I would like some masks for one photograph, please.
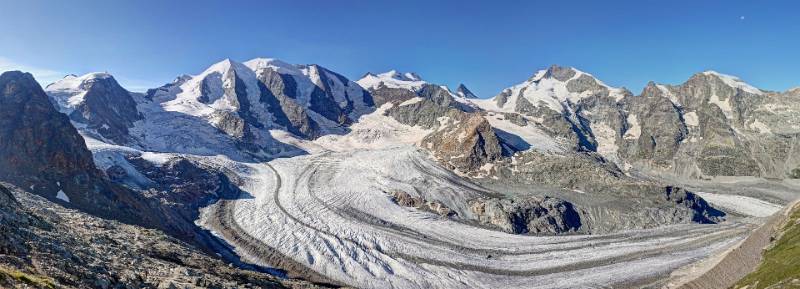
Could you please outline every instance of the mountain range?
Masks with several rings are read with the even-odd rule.
[[[258,58],[240,63],[226,58],[196,75],[181,75],[171,82],[143,93],[128,92],[110,73],[74,74],[41,88],[29,73],[5,72],[0,77],[0,175],[8,200],[19,198],[30,206],[77,210],[69,218],[104,218],[126,223],[107,226],[155,229],[168,235],[161,244],[195,250],[205,258],[216,258],[262,275],[256,279],[278,286],[352,286],[366,288],[526,288],[527,283],[596,269],[599,275],[623,272],[642,258],[660,264],[629,276],[606,279],[591,274],[571,279],[570,287],[637,286],[642,282],[671,283],[669,273],[728,247],[798,195],[792,179],[800,165],[800,89],[778,92],[757,89],[736,77],[712,71],[699,72],[681,84],[648,83],[640,94],[608,85],[588,73],[571,67],[551,66],[490,98],[478,98],[463,83],[454,91],[409,72],[368,73],[356,81],[316,64],[290,64],[276,59]],[[98,273],[46,271],[57,285],[76,287]],[[214,271],[197,264],[210,283],[221,284],[239,271]],[[126,284],[130,282],[118,266],[106,270],[102,285]],[[175,280],[140,277],[137,282],[151,286],[178,284]],[[565,264],[546,256],[548,250],[565,251]],[[40,247],[6,249],[0,253],[29,254]],[[19,259],[14,267],[33,272],[33,261]],[[15,216],[39,213],[22,211],[18,201],[9,201]],[[55,238],[40,226],[25,232]],[[597,249],[592,253],[581,252],[586,245]],[[276,282],[272,274],[290,278]],[[557,282],[539,286],[562,288]]]

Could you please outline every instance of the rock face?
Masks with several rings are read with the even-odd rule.
[[[418,96],[414,91],[402,88],[395,88],[387,87],[382,85],[378,87],[370,90],[370,94],[372,95],[374,100],[377,107],[379,107],[386,103],[401,103],[407,100],[414,98]]]
[[[510,88],[506,89],[494,98],[494,105],[498,108],[485,107],[490,110],[512,111],[537,120],[537,125],[554,138],[564,139],[573,144],[574,149],[581,150],[597,151],[610,149],[600,144],[598,139],[608,138],[613,133],[612,129],[620,121],[619,109],[616,105],[616,101],[631,93],[626,90],[607,86],[589,74],[569,67],[562,67],[554,65],[546,70],[541,70],[526,81]]]
[[[103,73],[93,73],[79,77],[71,75],[46,87],[46,91],[57,108],[68,115],[72,121],[86,125],[88,129],[94,131],[102,137],[114,143],[121,144],[129,143],[132,139],[129,134],[129,128],[133,127],[135,121],[142,119],[142,116],[137,109],[137,105],[130,93],[119,85],[111,75]]]
[[[671,163],[679,151],[679,143],[688,133],[679,108],[653,83],[641,97],[634,97],[628,90],[608,86],[590,75],[573,68],[554,66],[539,72],[526,82],[506,90],[492,100],[487,101],[459,98],[442,87],[410,78],[369,75],[358,82],[372,87],[371,92],[392,104],[385,114],[405,124],[434,130],[419,142],[419,146],[429,151],[447,168],[471,177],[497,179],[488,183],[510,183],[536,187],[553,193],[539,193],[528,202],[505,197],[477,203],[472,212],[478,221],[511,233],[534,232],[561,233],[575,231],[598,233],[629,229],[649,228],[676,223],[713,223],[723,220],[724,213],[715,210],[697,196],[684,190],[627,176],[628,163],[635,155],[653,162]],[[530,138],[551,139],[553,144],[569,144],[564,151],[531,149]],[[555,195],[570,200],[577,199],[556,192],[566,190],[592,195],[599,200],[584,202],[578,197],[578,203],[547,197]],[[561,215],[561,219],[545,218],[543,211]],[[562,202],[560,209],[553,208],[555,200]],[[578,214],[573,204],[585,210]],[[617,207],[609,206],[610,201],[621,205]]]
[[[180,77],[174,82],[149,91],[141,99],[140,108],[146,108],[144,121],[137,123],[133,135],[139,139],[139,146],[147,150],[177,151],[195,154],[224,154],[236,159],[266,160],[271,155],[290,155],[303,153],[300,149],[273,139],[270,130],[284,130],[304,139],[314,139],[327,134],[342,134],[348,132],[348,126],[362,115],[375,109],[371,95],[355,83],[336,73],[317,65],[292,65],[278,60],[258,58],[242,63],[226,59],[211,66],[198,75]],[[166,131],[165,133],[152,132],[156,128]]]
[[[542,199],[531,197],[520,199],[501,199],[493,198],[489,199],[483,198],[470,201],[470,210],[477,216],[480,223],[492,225],[505,232],[517,234],[536,233],[548,233],[552,234],[570,232],[576,232],[582,229],[581,215],[572,204],[563,200],[546,197]]]
[[[474,94],[463,84],[459,84],[458,88],[457,86],[456,94],[459,96],[464,98],[477,99],[478,97]]]
[[[455,100],[450,92],[439,86],[425,84],[417,94],[416,98],[401,102],[395,101],[396,105],[387,110],[386,114],[404,124],[434,129],[434,131],[423,139],[420,145],[429,150],[447,166],[451,169],[455,169],[465,172],[476,170],[485,164],[501,158],[503,152],[500,141],[493,129],[488,122],[480,113],[472,111],[472,107],[467,106]]]
[[[461,114],[464,112],[461,108],[462,104],[455,101],[450,92],[445,90],[438,86],[426,84],[421,90],[414,93],[415,96],[404,101],[398,100],[391,102],[395,105],[386,111],[386,115],[391,117],[404,124],[412,126],[420,126],[426,128],[434,128],[441,125],[440,118],[449,117],[449,114]]]
[[[206,256],[193,247],[157,231],[98,218],[65,208],[17,189],[18,202],[6,186],[0,186],[0,243],[0,286],[4,288],[318,288],[306,282],[278,278],[268,274],[242,270],[227,265],[220,260]]]
[[[373,110],[375,105],[371,95],[357,84],[349,80],[343,76],[318,65],[293,65],[274,59],[257,58],[246,62],[245,65],[255,72],[261,86],[262,92],[261,100],[269,104],[276,123],[286,128],[291,132],[310,138],[314,138],[329,133],[354,122],[360,116]]]
[[[498,190],[510,190],[519,193],[527,193],[528,188],[534,187],[541,191],[537,196],[555,196],[569,201],[581,210],[581,232],[602,233],[633,229],[652,228],[667,224],[690,223],[716,223],[724,220],[725,214],[715,209],[695,194],[682,189],[628,176],[615,165],[596,153],[575,153],[557,154],[528,151],[514,154],[511,158],[495,163],[490,173],[497,178],[483,181],[489,186]]]
[[[505,90],[489,101],[473,101],[480,108],[489,111],[506,113],[515,112],[531,120],[552,138],[574,143],[573,150],[597,152],[604,158],[625,169],[635,168],[646,171],[693,177],[724,176],[759,176],[771,178],[784,178],[800,164],[795,146],[800,126],[792,120],[796,116],[798,91],[778,93],[763,91],[749,85],[737,78],[711,71],[696,74],[681,85],[648,84],[640,95],[634,95],[623,88],[609,87],[589,74],[573,68],[554,66],[538,72],[528,80]]]
[[[692,221],[699,223],[716,223],[724,220],[721,218],[725,214],[710,206],[706,201],[695,194],[684,189],[671,186],[664,187],[664,193],[663,195],[666,200],[690,209],[693,214],[692,217]]]
[[[228,174],[194,162],[182,157],[171,158],[161,165],[155,165],[135,155],[127,157],[126,161],[147,179],[147,185],[141,189],[151,207],[159,208],[162,215],[162,224],[170,235],[194,244],[210,253],[216,253],[213,248],[218,245],[208,233],[196,227],[194,223],[199,217],[200,208],[221,199],[228,199],[237,197],[241,191],[236,185],[236,181],[231,179]]]
[[[18,72],[5,72],[0,77],[0,179],[21,187],[29,188],[34,192],[51,200],[57,200],[70,206],[76,207],[101,216],[116,218],[129,222],[156,224],[151,221],[154,215],[148,216],[144,203],[135,192],[110,184],[95,167],[91,153],[87,148],[82,138],[71,124],[67,116],[57,111],[52,105],[43,90],[30,74]]]
[[[796,142],[797,132],[790,124],[777,120],[790,106],[786,105],[791,92],[779,94],[762,91],[751,86],[734,77],[710,71],[693,75],[683,84],[676,86],[649,84],[640,96],[624,100],[629,119],[638,119],[638,136],[620,140],[624,149],[621,154],[632,163],[638,163],[650,168],[694,177],[711,176],[761,176],[781,179],[799,162],[794,156],[792,144]]]
[[[479,114],[467,113],[454,114],[436,131],[423,138],[421,145],[432,151],[434,155],[445,163],[448,167],[464,172],[477,170],[486,164],[501,158],[503,153],[500,142],[494,131],[486,119]]]
[[[389,193],[389,194],[394,202],[399,205],[405,207],[410,207],[423,210],[432,212],[444,217],[454,217],[458,214],[452,210],[445,205],[440,202],[436,201],[429,201],[424,199],[420,197],[414,197],[407,193],[402,191],[393,191]]]

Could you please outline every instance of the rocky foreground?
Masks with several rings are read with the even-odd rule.
[[[19,189],[9,189],[5,186],[0,186],[0,267],[0,287],[5,288],[321,288],[307,282],[281,279],[269,274],[239,269],[218,259],[203,254],[198,249],[158,231],[98,218],[53,203]]]

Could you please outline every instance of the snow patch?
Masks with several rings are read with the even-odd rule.
[[[499,138],[518,149],[524,150],[531,149],[546,152],[558,152],[563,150],[560,144],[547,134],[534,125],[529,123],[528,125],[520,126],[505,118],[491,117],[486,117],[487,120],[495,130]]]
[[[685,113],[684,116],[684,120],[686,125],[691,126],[698,126],[699,124],[699,119],[696,113],[697,112],[692,111],[691,112]]]
[[[585,75],[592,78],[601,86],[609,90],[609,95],[617,101],[622,100],[626,95],[624,89],[612,87],[607,85],[590,74],[573,68],[575,75],[566,81],[560,81],[554,78],[546,78],[547,70],[540,70],[532,77],[524,82],[502,90],[508,97],[505,103],[502,107],[498,106],[497,101],[497,96],[491,99],[470,99],[475,105],[487,111],[504,112],[515,112],[517,102],[520,96],[524,98],[535,107],[541,107],[543,106],[560,113],[564,112],[564,105],[570,103],[575,103],[585,98],[591,97],[596,91],[588,90],[581,93],[571,92],[567,89],[567,84],[570,80],[578,78]]]
[[[727,85],[733,88],[737,88],[752,94],[763,94],[763,91],[746,83],[737,77],[716,72],[717,71],[706,71],[702,74],[708,75],[712,75],[716,76],[721,80]]]
[[[782,206],[751,197],[745,196],[713,193],[701,192],[697,192],[698,195],[713,205],[716,206],[743,214],[756,217],[767,217],[781,210]]]
[[[716,105],[720,108],[727,119],[732,119],[733,115],[733,109],[730,103],[730,98],[726,98],[725,100],[721,100],[718,95],[715,93],[709,98],[709,102]]]
[[[668,98],[675,106],[680,107],[682,106],[677,96],[669,90],[669,88],[664,85],[658,84],[655,86],[662,92],[664,96]]]
[[[350,126],[350,132],[343,135],[326,135],[319,138],[310,143],[294,142],[304,148],[308,148],[312,150],[319,150],[319,147],[329,150],[336,151],[344,151],[368,149],[374,149],[403,146],[420,142],[431,131],[418,126],[409,126],[396,121],[394,118],[384,115],[385,111],[393,106],[391,103],[386,103],[372,113],[361,116],[354,124]]]
[[[631,140],[635,140],[639,138],[641,134],[641,128],[639,125],[637,116],[635,114],[631,114],[627,116],[627,121],[629,125],[629,129],[628,129],[623,137],[625,139]]]
[[[762,134],[768,134],[772,133],[772,132],[768,125],[765,124],[761,122],[757,119],[751,123],[749,124],[749,128],[758,132]]]
[[[592,123],[591,126],[592,131],[598,144],[597,151],[599,153],[605,157],[611,159],[616,159],[619,147],[616,142],[616,137],[617,135],[615,130],[605,123]]]
[[[401,103],[399,106],[402,106],[414,104],[420,102],[424,100],[422,97],[415,97],[410,99],[409,99]]]
[[[70,203],[70,198],[65,194],[63,190],[59,190],[57,193],[56,198],[68,203]]]

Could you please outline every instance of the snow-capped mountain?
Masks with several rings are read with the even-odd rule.
[[[265,93],[269,103],[279,107],[282,112],[276,112],[278,124],[288,128],[293,132],[309,137],[315,137],[330,133],[337,133],[362,115],[375,109],[372,97],[356,83],[349,80],[343,76],[317,65],[291,65],[279,60],[264,58],[257,58],[244,63],[257,74],[257,77],[266,89]]]
[[[729,175],[752,175],[784,177],[788,168],[797,167],[798,161],[790,151],[774,151],[766,148],[774,145],[791,147],[796,138],[776,135],[771,130],[796,133],[798,125],[777,122],[776,115],[785,115],[790,109],[786,99],[791,98],[791,92],[775,93],[760,90],[735,77],[711,71],[696,74],[681,85],[648,84],[640,95],[634,95],[623,88],[610,87],[589,74],[575,69],[555,66],[536,73],[531,79],[507,89],[490,100],[469,100],[485,111],[500,113],[518,113],[554,139],[565,139],[579,149],[597,152],[623,169],[628,169],[632,166],[690,176]],[[779,113],[774,110],[778,107],[782,108]]]
[[[5,147],[20,151],[44,141],[30,136],[66,134],[68,149],[49,147],[44,162],[26,150],[26,175],[45,170],[45,177],[30,176],[17,183],[48,185],[35,192],[54,200],[70,199],[77,205],[92,206],[85,196],[66,186],[64,199],[53,190],[66,182],[87,185],[74,170],[93,170],[92,179],[125,190],[123,202],[99,200],[105,210],[153,212],[151,218],[170,220],[162,226],[183,240],[222,255],[227,261],[274,265],[296,275],[326,283],[380,288],[469,287],[496,288],[513,282],[523,288],[539,278],[499,268],[527,271],[553,257],[539,252],[561,242],[588,242],[601,263],[616,262],[629,266],[644,257],[661,265],[644,269],[647,276],[676,269],[738,239],[743,229],[732,224],[701,228],[718,234],[697,233],[696,223],[720,223],[729,216],[696,194],[676,186],[670,177],[749,176],[783,178],[800,164],[796,143],[800,127],[800,92],[790,91],[779,93],[760,90],[737,78],[710,71],[698,73],[681,85],[649,83],[639,95],[606,84],[588,73],[569,67],[552,66],[490,99],[479,99],[462,84],[455,92],[412,73],[390,72],[366,75],[356,82],[318,65],[297,65],[270,58],[258,58],[240,63],[227,58],[194,75],[181,75],[172,82],[143,94],[127,92],[107,72],[67,77],[47,87],[49,99],[27,78],[3,78],[3,100],[10,104],[3,114],[9,120],[30,116],[56,128],[45,134],[29,134],[39,123],[32,120],[10,134],[21,140]],[[611,275],[627,271],[619,268],[586,266],[579,257],[545,263],[545,270],[575,266]],[[650,255],[651,243],[670,243],[671,263]],[[21,115],[16,103],[27,98],[36,103],[34,113]],[[21,160],[11,151],[4,167],[19,166]],[[466,266],[475,269],[476,275],[452,275]],[[543,233],[555,235],[592,233],[596,236],[528,236]],[[592,286],[606,282],[589,276],[583,284]],[[562,249],[568,254],[584,254],[583,247]],[[667,225],[675,230],[666,241],[661,230]],[[629,252],[620,253],[618,245],[633,242]],[[682,239],[713,236],[687,245]],[[43,162],[60,163],[49,172]],[[62,162],[69,155],[77,156],[78,162]],[[768,215],[749,212],[750,218]]]
[[[421,89],[423,85],[428,84],[420,76],[412,72],[406,72],[404,73],[392,70],[387,72],[376,74],[368,73],[356,82],[366,89],[377,89],[381,87],[396,88],[400,88],[415,91]]]
[[[573,68],[554,66],[537,72],[528,80],[506,89],[492,99],[478,99],[462,84],[454,94],[445,86],[429,83],[416,74],[393,71],[377,74],[369,73],[355,82],[318,65],[293,65],[275,59],[255,58],[242,64],[228,59],[216,63],[197,75],[180,77],[174,82],[140,95],[127,92],[108,73],[92,73],[80,77],[70,76],[48,86],[47,91],[53,102],[77,124],[86,125],[86,131],[115,143],[162,150],[215,151],[237,156],[242,151],[263,155],[287,152],[296,149],[274,139],[270,131],[282,130],[303,138],[311,139],[330,134],[346,134],[349,125],[386,103],[394,104],[385,113],[408,125],[432,128],[441,125],[436,119],[445,116],[448,110],[484,114],[507,152],[533,149],[546,152],[575,150],[596,152],[626,170],[637,162],[650,168],[660,167],[691,175],[736,174],[783,174],[777,164],[759,164],[758,157],[744,149],[744,143],[752,141],[751,131],[762,137],[776,131],[794,131],[796,126],[770,126],[776,105],[771,103],[790,97],[790,92],[779,94],[762,91],[734,77],[711,71],[696,74],[685,83],[677,86],[650,83],[638,97],[623,88],[611,87],[587,73]],[[745,161],[736,168],[709,167],[701,163],[675,164],[675,158],[707,149],[704,143],[721,138],[734,145],[723,154]],[[706,136],[709,121],[700,121],[701,116],[710,116],[721,124],[719,134]],[[152,130],[153,126],[172,129]]]
[[[545,108],[557,113],[573,111],[575,104],[584,99],[592,97],[610,97],[618,101],[629,93],[623,89],[610,87],[587,73],[568,67],[553,66],[548,69],[538,71],[528,80],[504,90],[490,101],[478,101],[482,108],[490,111],[513,112],[527,112]]]
[[[476,99],[480,98],[478,97],[474,94],[463,84],[459,84],[458,88],[457,86],[456,94],[461,97],[464,98]]]
[[[119,85],[115,79],[109,73],[90,73],[82,76],[69,75],[60,80],[48,85],[45,89],[51,100],[61,112],[66,114],[75,122],[85,126],[100,137],[119,143],[123,143],[131,141],[129,130],[135,122],[143,118],[136,108],[136,103],[130,93]]]
[[[295,150],[292,146],[283,144],[273,139],[270,130],[283,130],[304,138],[315,138],[323,135],[346,133],[348,126],[361,116],[375,109],[371,95],[357,84],[338,74],[317,65],[291,65],[279,60],[260,58],[241,63],[227,59],[214,64],[199,74],[180,76],[173,82],[141,94],[126,92],[108,73],[91,73],[80,77],[70,76],[48,86],[47,91],[53,101],[62,112],[69,113],[76,124],[86,126],[85,133],[118,144],[151,150],[193,153],[218,153],[243,158],[250,156],[263,157]]]

